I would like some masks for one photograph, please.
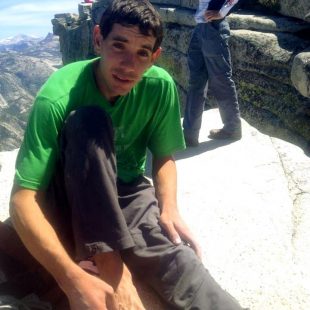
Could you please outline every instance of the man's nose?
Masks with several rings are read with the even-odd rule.
[[[122,67],[127,69],[128,70],[133,70],[131,71],[135,70],[136,65],[135,56],[133,54],[129,53],[125,54],[127,55],[124,55],[121,61],[121,65]]]

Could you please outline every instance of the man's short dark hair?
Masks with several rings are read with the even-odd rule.
[[[100,25],[100,30],[102,35],[104,39],[108,36],[111,31],[114,24],[116,23],[127,27],[134,26],[138,26],[140,31],[144,35],[153,35],[156,39],[153,51],[154,52],[160,47],[163,37],[163,29],[162,22],[160,16],[148,0],[112,0],[108,7],[104,12],[101,18]]]

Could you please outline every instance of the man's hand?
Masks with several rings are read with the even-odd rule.
[[[182,240],[192,247],[196,253],[201,259],[201,252],[199,246],[188,227],[181,217],[178,211],[177,206],[176,183],[177,185],[176,168],[175,162],[172,156],[167,156],[160,158],[153,158],[153,178],[156,194],[161,211],[160,222],[161,226],[165,229],[170,239],[173,243],[178,244],[182,242]]]
[[[71,310],[114,310],[118,309],[115,305],[113,288],[106,283],[82,270],[70,257],[62,245],[54,229],[48,221],[42,211],[44,207],[45,193],[21,188],[15,186],[12,191],[10,211],[12,221],[16,230],[24,243],[30,252],[53,276],[68,297],[71,306]]]
[[[114,292],[113,288],[102,280],[85,272],[82,269],[80,274],[72,279],[72,282],[62,287],[67,296],[69,300],[71,310],[118,310],[118,306],[114,297]]]
[[[171,241],[176,244],[181,244],[182,240],[192,248],[195,252],[197,256],[201,259],[201,250],[199,245],[189,228],[182,218],[177,210],[172,210],[170,211],[162,212],[160,218],[160,224],[167,233]]]
[[[206,10],[205,15],[204,13],[205,20],[208,22],[212,22],[210,21],[222,19],[224,18],[220,15],[220,11],[216,10]]]

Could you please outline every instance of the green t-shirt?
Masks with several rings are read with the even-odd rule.
[[[170,75],[164,70],[155,66],[146,71],[141,80],[127,95],[119,97],[117,101],[112,105],[105,99],[96,87],[93,70],[93,60],[78,62],[65,66],[53,74],[43,86],[37,96],[30,115],[23,142],[17,158],[16,165],[15,182],[23,187],[31,189],[45,189],[50,182],[59,153],[58,136],[65,120],[70,112],[82,106],[101,106],[111,117],[115,133],[115,146],[117,162],[117,173],[119,178],[125,182],[129,182],[145,172],[146,151],[147,147],[155,157],[159,157],[173,154],[177,150],[185,148],[181,125],[178,96],[175,85]]]

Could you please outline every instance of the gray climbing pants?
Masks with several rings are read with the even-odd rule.
[[[154,188],[146,178],[142,176],[130,183],[124,183],[116,178],[116,160],[113,143],[113,131],[111,121],[102,109],[95,107],[79,108],[70,114],[64,126],[60,140],[61,156],[53,181],[48,191],[47,200],[49,217],[58,218],[53,224],[70,253],[78,260],[84,260],[99,252],[107,252],[115,250],[119,250],[124,261],[135,276],[141,276],[173,309],[230,310],[241,309],[237,302],[215,282],[191,248],[183,244],[175,246],[167,237],[165,232],[158,223],[159,217],[159,208],[155,195]]]
[[[241,124],[239,108],[236,89],[232,78],[231,59],[228,41],[230,34],[229,26],[226,20],[219,20],[211,22],[198,24],[194,29],[188,51],[188,64],[190,75],[183,125],[185,136],[195,139],[198,138],[200,128],[201,128],[202,115],[204,108],[206,96],[206,86],[211,90],[218,104],[221,117],[224,127],[228,132],[240,129]]]

